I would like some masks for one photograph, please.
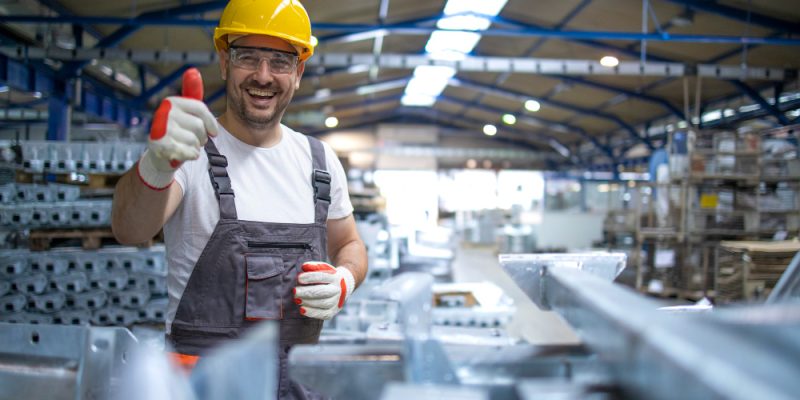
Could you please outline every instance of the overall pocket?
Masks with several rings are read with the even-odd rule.
[[[268,319],[279,319],[283,318],[282,299],[283,290],[282,284],[283,260],[281,256],[268,254],[245,254],[247,278],[246,283],[246,297],[245,318],[249,320]]]

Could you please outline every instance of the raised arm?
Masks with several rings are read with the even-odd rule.
[[[207,106],[202,102],[203,94],[202,79],[198,70],[191,68],[183,74],[183,97],[171,96],[162,101],[154,116],[147,149],[137,164],[120,179],[115,190],[112,209],[112,231],[119,242],[123,244],[139,244],[151,239],[172,215],[182,200],[183,190],[177,185],[173,184],[175,172],[182,162],[198,158],[208,135],[215,136],[217,132],[216,121]]]

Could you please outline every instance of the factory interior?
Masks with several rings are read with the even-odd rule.
[[[79,0],[4,0],[0,2],[0,399],[248,400],[279,399],[417,400],[460,399],[797,399],[800,388],[800,2],[772,0],[182,0],[98,2]],[[314,164],[311,180],[294,183],[315,200],[265,198],[258,207],[282,211],[286,202],[311,212],[325,234],[298,248],[288,233],[273,249],[248,249],[274,260],[283,280],[272,295],[278,314],[251,312],[256,283],[275,278],[254,272],[257,257],[245,252],[229,264],[214,263],[216,253],[235,253],[220,236],[229,203],[240,209],[238,226],[251,227],[240,205],[251,187],[270,192],[274,177],[310,168]],[[235,107],[266,104],[279,111],[278,140],[307,136],[311,155],[238,182],[232,170],[248,161],[213,154],[206,143],[238,139]],[[195,169],[221,210],[207,210],[215,235],[197,245],[194,219],[178,235],[168,214],[145,242],[122,239],[117,219],[121,209],[156,210],[132,224],[148,225],[161,208],[127,199],[183,199],[175,212],[182,217],[201,191],[187,186]],[[235,333],[197,353],[184,351],[183,321],[214,312],[235,297]],[[187,118],[199,125],[190,156],[162,155],[159,149]],[[334,288],[338,301],[324,319],[305,313],[310,303],[300,289]],[[355,226],[368,269],[362,277],[344,258],[358,241],[341,246],[344,227]],[[297,277],[311,260],[326,263],[333,283],[306,283]],[[237,20],[299,18],[307,13],[306,25],[283,23],[248,31]],[[292,323],[317,323],[317,339],[287,343]],[[236,295],[204,298],[197,287],[219,284],[238,281]],[[234,45],[264,35],[291,50]],[[319,227],[264,219],[262,224],[295,233]],[[212,130],[195,111],[184,113],[182,99],[214,117]],[[199,245],[188,266],[175,262],[176,254]],[[319,164],[314,137],[333,155]],[[189,94],[189,76],[202,76],[199,94]],[[279,89],[244,87],[264,78]],[[281,36],[283,31],[310,34],[307,41]],[[150,176],[167,176],[167,186],[151,185]],[[176,361],[175,355],[194,357],[190,368]],[[237,7],[245,9],[228,21],[227,12]]]

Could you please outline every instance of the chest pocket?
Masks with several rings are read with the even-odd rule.
[[[283,271],[283,259],[280,255],[262,254],[245,254],[247,278],[246,283],[246,297],[245,318],[249,320],[272,319],[283,319],[282,295],[284,292],[282,275]]]

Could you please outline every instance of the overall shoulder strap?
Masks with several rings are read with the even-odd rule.
[[[213,141],[209,138],[205,146],[205,150],[207,154],[209,162],[209,176],[219,204],[220,214],[220,219],[237,219],[237,214],[234,199],[234,194],[226,167],[228,165],[226,157],[219,152]]]
[[[326,158],[324,148],[321,142],[317,139],[310,136],[306,136],[310,144],[312,160],[312,185],[314,189],[315,219],[315,223],[320,224],[326,224],[328,215],[328,210],[331,200],[330,194],[331,186],[331,176],[326,168]]]

